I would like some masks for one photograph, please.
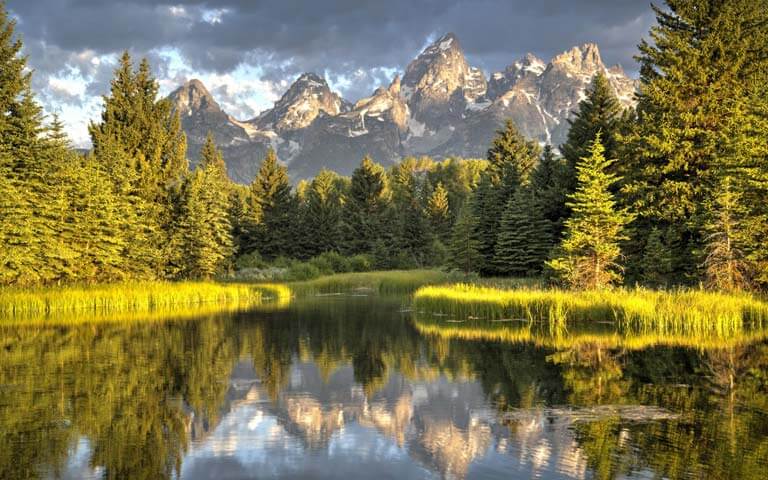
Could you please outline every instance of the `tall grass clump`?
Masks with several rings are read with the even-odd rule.
[[[0,320],[34,319],[92,314],[101,315],[125,313],[140,314],[160,311],[171,312],[178,310],[200,309],[210,313],[212,309],[248,308],[267,302],[290,302],[290,291],[286,286],[278,284],[246,284],[202,282],[138,282],[120,284],[23,289],[0,289]]]
[[[569,291],[557,289],[521,289],[507,290],[464,284],[438,286],[429,286],[418,289],[413,297],[416,310],[444,314],[454,317],[495,320],[506,319],[542,320],[558,323],[600,321],[617,322],[624,328],[639,332],[653,332],[657,334],[701,333],[708,332],[724,335],[739,331],[746,326],[761,327],[768,324],[768,304],[758,297],[744,293],[729,294],[697,290],[656,291],[643,289],[627,289],[592,291]]]
[[[448,278],[445,272],[438,270],[394,270],[392,271],[384,271],[345,273],[330,275],[310,280],[290,283],[291,288],[299,294],[316,294],[355,293],[364,294],[372,292],[384,294],[403,294],[412,293],[421,286],[442,283]]]

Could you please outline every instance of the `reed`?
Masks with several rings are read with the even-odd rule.
[[[736,347],[763,341],[768,338],[768,328],[751,328],[729,334],[721,335],[706,333],[668,334],[651,331],[636,331],[615,325],[604,328],[590,328],[583,324],[572,325],[564,328],[544,322],[525,322],[503,323],[478,320],[477,321],[449,322],[444,318],[430,317],[423,314],[416,316],[414,323],[416,328],[422,335],[435,336],[449,340],[453,339],[475,341],[488,341],[521,344],[529,343],[537,346],[559,350],[578,349],[589,347],[619,350],[642,350],[655,346],[679,347],[709,350]]]
[[[20,289],[0,289],[0,321],[5,323],[15,321],[43,322],[53,319],[68,319],[68,324],[79,319],[124,318],[132,315],[151,316],[173,315],[183,312],[213,313],[217,311],[229,311],[250,308],[261,305],[286,305],[290,302],[291,292],[287,286],[279,284],[225,284],[210,282],[138,282],[105,285]]]
[[[528,321],[547,321],[550,325],[597,321],[615,322],[624,328],[639,332],[651,332],[658,335],[705,334],[730,335],[748,326],[761,327],[768,324],[768,303],[758,297],[746,293],[730,294],[697,290],[656,291],[644,289],[621,289],[609,291],[570,291],[555,289],[520,289],[506,290],[465,284],[441,286],[426,286],[414,293],[414,307],[419,311],[444,314],[461,319],[522,319]]]
[[[438,270],[396,270],[392,271],[383,271],[348,273],[330,275],[310,280],[290,283],[291,289],[301,295],[347,293],[364,295],[369,293],[392,294],[404,294],[411,293],[425,285],[442,283],[447,281],[448,276],[445,272]]]

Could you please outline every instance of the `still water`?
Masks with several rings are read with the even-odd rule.
[[[759,336],[713,349],[696,344],[668,346],[616,341],[615,335],[579,335],[575,329],[557,342],[470,338],[448,320],[429,319],[428,328],[408,310],[408,297],[340,296],[297,300],[283,310],[229,314],[193,320],[28,328],[0,326],[0,478],[231,479],[260,478],[544,478],[637,478],[764,479],[768,470],[768,343]]]

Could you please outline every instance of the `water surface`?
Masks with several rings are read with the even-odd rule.
[[[445,318],[414,318],[407,297],[335,296],[296,300],[283,310],[219,315],[192,320],[50,327],[0,327],[0,478],[231,479],[260,478],[600,478],[652,478],[763,479],[768,465],[768,343],[759,335],[748,335],[715,350],[693,339],[660,346],[655,340],[619,339],[608,324],[586,334],[575,327],[551,342],[544,335],[520,334],[521,325],[492,326],[509,330],[503,335],[484,337],[475,324],[470,335],[461,334],[463,325]]]

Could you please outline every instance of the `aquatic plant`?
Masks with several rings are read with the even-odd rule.
[[[442,314],[458,319],[547,321],[551,325],[556,324],[567,325],[573,322],[615,322],[625,329],[662,335],[713,333],[721,336],[739,332],[746,326],[760,326],[768,324],[768,303],[756,296],[744,293],[728,294],[698,290],[657,291],[644,289],[622,289],[606,291],[571,291],[556,289],[519,289],[505,290],[465,284],[429,286],[418,289],[414,295],[414,307],[417,311]]]
[[[252,308],[261,305],[276,307],[285,306],[290,300],[292,291],[284,284],[246,284],[203,282],[136,282],[93,286],[76,286],[22,289],[12,288],[0,289],[0,319],[3,323],[18,321],[37,323],[64,321],[68,323],[95,320],[126,320],[133,317],[146,318],[190,316]]]

